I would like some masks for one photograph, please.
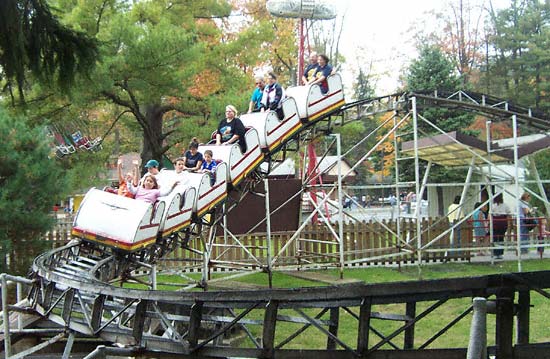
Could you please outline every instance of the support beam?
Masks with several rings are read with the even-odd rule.
[[[339,307],[335,307],[330,309],[330,317],[329,332],[336,337],[338,336],[339,320]],[[329,336],[327,339],[327,350],[335,350],[337,349],[336,342]]]
[[[188,339],[190,347],[191,348],[197,347],[202,318],[203,302],[199,301],[193,304],[191,308],[189,327]]]
[[[517,323],[517,329],[516,338],[517,344],[529,344],[530,328],[530,293],[529,289],[524,291],[518,291],[518,300]]]
[[[134,337],[136,345],[140,346],[142,338],[145,325],[146,314],[149,301],[142,299],[137,305],[135,311],[132,335]]]
[[[271,225],[270,202],[269,185],[269,181],[266,177],[264,180],[264,184],[265,198],[264,196],[266,215],[266,231],[267,251],[266,268],[268,275],[269,288],[273,288],[272,281],[273,277],[271,260],[272,258],[272,248]]]
[[[91,326],[94,332],[98,330],[101,325],[103,309],[106,297],[105,295],[99,295],[99,296],[95,298],[92,310],[91,321]]]
[[[514,290],[510,288],[501,288],[497,294],[496,323],[496,336],[495,340],[496,348],[496,358],[501,359],[513,359],[513,325],[514,315],[513,311],[514,307],[513,303],[514,297]]]
[[[416,96],[411,99],[413,126],[414,152],[414,171],[415,185],[416,203],[418,208],[421,202],[421,198],[419,198],[420,186],[420,165],[419,158],[418,139],[419,141],[418,132],[418,118]],[[420,211],[415,211],[416,225],[417,263],[419,276],[421,276],[422,260],[422,230],[420,218]]]
[[[467,359],[483,359],[487,358],[487,301],[485,297],[475,297],[472,306],[473,311],[468,348]]]
[[[263,331],[262,338],[262,358],[274,358],[274,345],[276,325],[277,321],[278,303],[277,301],[271,300],[267,305],[264,315]]]
[[[75,337],[75,333],[74,331],[70,331],[69,334],[69,336],[66,343],[62,357],[62,359],[69,359],[72,349],[74,342]]]
[[[372,297],[366,297],[361,300],[358,328],[357,353],[362,356],[368,352],[370,320],[371,316],[372,306]]]
[[[406,329],[405,328],[404,343],[404,349],[406,350],[415,348],[414,347],[414,341],[415,325],[413,324]],[[416,317],[416,302],[407,302],[406,305],[406,315],[409,319],[410,317],[409,323],[410,321],[414,322],[414,318]]]
[[[6,275],[2,273],[0,278],[1,282],[1,286],[0,288],[1,292],[2,306],[2,312],[4,339],[4,351],[6,359],[10,357],[11,353],[11,339],[10,326],[8,304],[8,287]]]
[[[75,289],[73,288],[69,290],[68,290],[65,296],[62,313],[62,317],[65,323],[65,326],[69,326],[72,312],[75,294]]]

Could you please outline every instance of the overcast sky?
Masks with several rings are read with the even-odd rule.
[[[344,79],[347,89],[351,88],[351,83],[353,76],[352,71],[357,69],[356,58],[360,48],[364,49],[367,59],[372,59],[379,78],[377,84],[377,95],[392,94],[397,87],[400,70],[409,63],[411,59],[417,56],[409,29],[424,26],[431,28],[435,27],[434,18],[429,12],[435,10],[440,12],[449,0],[393,0],[389,1],[369,0],[332,0],[336,6],[340,16],[345,13],[345,22],[341,42],[341,51],[346,58],[348,64],[344,69]],[[494,6],[502,8],[509,4],[511,0],[492,0]],[[472,4],[479,5],[486,4],[490,0],[469,0]]]

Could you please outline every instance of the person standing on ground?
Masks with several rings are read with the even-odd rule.
[[[460,247],[461,241],[460,225],[458,223],[464,216],[460,207],[460,203],[461,197],[456,195],[453,202],[448,208],[447,216],[451,230],[451,237],[454,232],[456,243],[455,247]]]
[[[494,197],[493,201],[494,205],[493,205],[491,214],[493,223],[493,244],[502,244],[507,230],[511,212],[509,207],[503,202],[503,197],[502,193],[501,193]],[[504,251],[502,247],[493,249],[493,254],[496,259],[502,259]]]
[[[487,205],[481,206],[481,202],[476,202],[474,205],[475,210],[472,216],[473,224],[474,235],[474,239],[478,244],[479,247],[485,247],[489,244],[487,243],[488,235],[488,224],[486,215]],[[481,249],[480,254],[482,254],[485,252]]]
[[[536,219],[532,218],[533,216],[533,211],[529,203],[531,197],[529,193],[525,192],[521,196],[519,204],[520,224],[520,239],[522,248],[521,249],[521,254],[527,254],[530,249],[522,247],[529,244],[530,236],[529,232],[537,224]]]

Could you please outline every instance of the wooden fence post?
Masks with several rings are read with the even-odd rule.
[[[529,322],[530,318],[530,290],[523,290],[518,292],[518,302],[517,325],[517,344],[529,344],[530,328]]]
[[[496,348],[496,358],[501,359],[513,359],[513,336],[514,302],[514,290],[511,288],[503,288],[497,292],[496,325],[496,336],[495,340]]]
[[[372,297],[366,297],[362,299],[360,307],[359,319],[358,328],[357,351],[358,355],[361,356],[367,353],[368,349],[369,342],[370,322],[372,306]]]
[[[414,348],[414,339],[415,325],[413,324],[406,329],[405,328],[404,343],[404,348],[405,350]],[[408,322],[413,322],[416,316],[416,302],[406,302],[406,315],[408,319]]]

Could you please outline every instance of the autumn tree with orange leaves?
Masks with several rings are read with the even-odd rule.
[[[453,61],[456,69],[460,75],[462,86],[469,84],[474,78],[478,78],[475,73],[478,73],[479,66],[484,60],[484,51],[483,18],[485,11],[483,2],[467,0],[456,0],[449,1],[448,12],[441,15],[441,20],[444,22],[443,35],[440,39],[439,43],[444,53],[448,54]]]
[[[242,16],[241,21],[238,26],[226,26],[225,36],[227,41],[233,41],[232,47],[236,50],[235,56],[239,61],[239,67],[249,75],[258,75],[263,76],[267,70],[271,70],[279,75],[278,81],[286,87],[295,83],[298,50],[297,33],[298,20],[271,16],[266,8],[266,0],[231,0],[236,13]]]

